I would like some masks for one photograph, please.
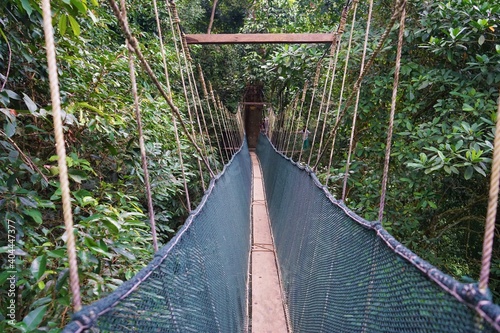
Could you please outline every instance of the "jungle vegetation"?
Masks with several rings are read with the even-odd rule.
[[[447,273],[462,281],[478,280],[500,80],[500,4],[495,0],[451,0],[447,1],[408,1],[407,15],[384,227],[406,246]],[[108,294],[143,267],[151,259],[153,253],[128,70],[127,50],[119,27],[106,1],[92,0],[52,1],[69,169],[83,303],[88,304]],[[66,247],[52,125],[49,89],[39,0],[8,0],[0,2],[0,221],[0,332],[59,332],[71,315]],[[247,86],[259,86],[277,114],[284,113],[302,91],[305,82],[314,78],[318,61],[322,61],[326,72],[329,45],[191,46],[194,63],[199,63],[225,105],[234,113]],[[346,204],[361,216],[373,221],[377,216],[394,66],[397,31],[394,27],[384,48],[363,80]],[[157,230],[164,245],[179,228],[188,214],[173,126],[167,105],[144,72],[137,72]],[[336,32],[345,1],[328,0],[223,0],[217,5],[212,33],[261,32]],[[155,72],[161,75],[163,68],[153,5],[150,1],[128,0],[130,28],[138,38]],[[320,159],[318,174],[335,196],[340,197],[352,121],[349,112],[338,132],[334,163],[327,169],[328,159]],[[182,29],[188,33],[205,33],[211,16],[213,0],[177,0]],[[167,9],[163,2],[159,7],[174,101],[182,111],[186,108],[175,48],[172,43]],[[7,238],[9,223],[16,226],[16,327],[9,326],[6,316],[8,303]],[[190,194],[195,204],[203,194],[196,152],[181,132],[181,142]],[[358,75],[366,23],[361,19],[355,26],[346,86],[351,88]],[[386,28],[390,13],[392,1],[376,0],[369,41],[369,54]],[[490,286],[496,301],[500,299],[500,249],[496,241]],[[344,68],[347,50],[343,47],[339,53],[338,68]],[[319,124],[331,129],[336,119],[332,116]],[[208,157],[221,165],[214,148]],[[358,9],[361,17],[368,9],[363,1]],[[312,119],[316,119],[319,103],[313,104]],[[341,80],[336,81],[332,89],[339,93]],[[306,106],[314,88],[309,84]],[[352,27],[348,19],[344,39]],[[327,84],[322,74],[318,86]]]

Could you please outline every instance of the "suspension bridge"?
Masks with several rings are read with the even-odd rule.
[[[81,307],[62,129],[56,63],[50,18],[50,1],[43,0],[43,9],[53,108],[70,266],[70,280],[75,313],[63,332],[101,331],[106,332],[449,332],[500,332],[500,308],[492,302],[487,290],[492,234],[495,216],[489,218],[485,239],[485,262],[479,285],[460,283],[420,258],[392,237],[381,225],[387,179],[405,16],[405,0],[396,1],[390,21],[370,59],[366,55],[367,30],[359,77],[350,96],[341,96],[333,128],[316,127],[313,134],[305,132],[314,121],[304,105],[307,83],[301,98],[295,98],[291,112],[269,115],[269,122],[258,136],[260,118],[253,119],[249,112],[260,115],[264,102],[252,100],[242,103],[246,113],[228,113],[199,69],[199,81],[206,103],[197,90],[195,72],[190,59],[188,45],[194,43],[293,43],[318,42],[332,44],[326,82],[333,81],[347,17],[351,17],[354,26],[358,1],[349,2],[345,7],[336,32],[328,35],[296,36],[184,36],[179,27],[179,20],[173,1],[169,2],[170,21],[173,33],[177,35],[176,49],[179,62],[186,69],[182,79],[186,99],[193,98],[192,111],[188,108],[191,130],[182,120],[181,111],[173,102],[166,72],[166,83],[161,83],[142,54],[137,40],[129,30],[124,3],[109,2],[119,22],[130,51],[130,71],[136,111],[154,245],[156,252],[152,261],[135,276],[106,297],[90,305]],[[379,217],[378,221],[366,221],[344,205],[345,190],[340,200],[331,196],[327,186],[319,181],[315,173],[319,160],[327,156],[335,140],[339,125],[348,108],[353,107],[355,120],[362,81],[397,21],[399,33],[390,121]],[[177,130],[182,131],[198,152],[200,173],[209,173],[211,180],[198,207],[191,209],[186,180],[186,201],[191,213],[182,228],[169,243],[158,249],[138,100],[134,73],[136,60],[149,76],[169,105],[180,148]],[[221,171],[205,157],[210,147],[215,147],[225,165]],[[330,103],[322,103],[316,122],[330,114]],[[220,130],[215,143],[210,141],[207,123]],[[312,145],[319,146],[317,156],[303,143],[312,134]],[[332,88],[325,84],[321,101],[330,99]],[[498,166],[492,176],[492,188],[498,189]],[[317,87],[321,70],[319,64],[312,86]],[[298,120],[306,117],[306,125],[301,133]],[[495,149],[494,167],[500,165],[500,157]],[[498,202],[498,192],[491,194],[490,202]],[[345,173],[347,178],[351,152],[350,150]],[[346,47],[351,49],[351,38]]]

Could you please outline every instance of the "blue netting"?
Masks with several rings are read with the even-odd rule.
[[[246,142],[241,149],[228,164],[221,175],[212,181],[200,205],[189,217],[184,226],[174,238],[156,254],[152,262],[129,281],[125,283],[109,296],[85,308],[73,316],[73,320],[62,332],[79,332],[89,328],[93,331],[110,332],[240,332],[247,329],[247,287],[250,244],[251,162]]]
[[[302,167],[277,152],[266,138],[261,135],[257,149],[263,172],[268,206],[290,322],[294,332],[493,332],[500,327],[500,308],[479,292],[476,285],[459,283],[421,259],[403,246],[384,230],[379,223],[363,220],[330,195],[310,170]],[[480,319],[479,314],[488,320]]]

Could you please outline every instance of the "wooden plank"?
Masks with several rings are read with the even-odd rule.
[[[188,44],[255,44],[262,43],[260,44],[273,43],[293,43],[297,44],[308,43],[331,43],[334,41],[336,34],[332,33],[297,34],[263,34],[190,34],[184,35]]]
[[[279,279],[274,247],[266,204],[262,176],[259,163],[255,153],[251,153],[253,173],[252,224],[253,224],[252,265],[251,310],[251,331],[254,333],[287,333],[288,331],[281,287]]]

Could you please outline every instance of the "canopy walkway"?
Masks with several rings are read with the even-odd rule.
[[[227,162],[221,172],[207,157],[211,143],[201,99],[198,93],[186,40],[182,38],[177,14],[172,3],[172,30],[182,48],[177,54],[180,67],[185,66],[186,78],[180,69],[190,121],[183,122],[183,115],[172,99],[166,72],[167,90],[148,64],[127,24],[125,2],[120,9],[114,0],[108,0],[119,21],[130,52],[130,71],[153,238],[155,249],[157,244],[135,78],[133,52],[171,109],[181,164],[183,159],[177,129],[177,122],[199,156],[198,165],[204,187],[203,171],[209,172],[211,180],[198,207],[191,211],[187,184],[184,178],[187,206],[191,213],[182,228],[170,242],[157,251],[152,261],[135,276],[106,297],[80,310],[77,272],[60,110],[54,47],[51,41],[50,2],[44,0],[44,18],[56,135],[70,262],[70,276],[76,313],[62,332],[281,332],[500,332],[500,307],[492,303],[484,285],[460,283],[420,258],[392,237],[381,225],[387,179],[405,15],[405,0],[396,1],[391,21],[371,57],[365,62],[369,27],[368,23],[359,77],[346,99],[342,97],[345,88],[342,84],[335,126],[327,129],[324,120],[322,131],[318,130],[321,117],[328,117],[332,87],[327,95],[328,80],[333,81],[340,42],[351,3],[346,6],[331,48],[329,69],[325,80],[312,143],[319,147],[315,162],[308,144],[308,127],[320,75],[321,60],[318,64],[305,128],[299,130],[308,84],[306,80],[300,106],[298,96],[287,111],[270,117],[262,130],[270,136],[260,135],[256,151],[262,170],[261,178],[255,155],[251,157],[244,132],[241,113],[230,114],[206,85],[200,68],[200,78],[221,161]],[[350,106],[354,106],[353,134],[361,83],[399,17],[400,21],[393,93],[379,219],[375,222],[366,221],[344,205],[345,189],[341,200],[335,199],[318,179],[314,171],[331,140],[333,146],[341,120]],[[281,153],[288,151],[300,153],[296,162]],[[351,154],[349,149],[344,184],[347,180]],[[353,1],[353,26],[358,1]],[[492,164],[500,166],[500,154]],[[257,105],[263,101],[248,101]],[[263,188],[257,183],[263,178]],[[344,76],[349,65],[346,60]]]
[[[283,295],[291,331],[298,332],[493,332],[499,329],[500,308],[481,293],[475,284],[463,284],[444,274],[408,250],[387,233],[379,223],[364,220],[333,198],[317,179],[314,173],[277,152],[265,137],[260,137],[257,153],[262,166],[266,196],[279,265]],[[178,235],[158,252],[152,262],[131,280],[125,283],[109,296],[77,312],[63,332],[81,332],[90,328],[108,332],[245,332],[249,327],[248,275],[251,246],[251,164],[246,143],[217,178],[212,181],[201,204],[191,215]]]

